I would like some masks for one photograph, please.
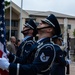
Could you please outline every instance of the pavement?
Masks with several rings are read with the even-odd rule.
[[[75,75],[75,62],[72,62],[70,65],[70,75]]]

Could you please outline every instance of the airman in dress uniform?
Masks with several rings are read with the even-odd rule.
[[[35,39],[34,41],[33,38],[37,33],[36,26],[35,22],[31,19],[27,22],[29,23],[24,24],[23,30],[21,32],[23,33],[24,37],[23,41],[22,42],[18,48],[18,50],[16,54],[16,55],[11,54],[11,52],[8,56],[9,60],[9,62],[18,63],[26,63],[28,61],[25,61],[27,58],[26,58],[30,51],[31,46],[35,43]],[[31,61],[30,59],[29,61]],[[23,61],[23,60],[24,60],[24,61]]]
[[[62,34],[58,34],[60,35],[56,35],[52,37],[52,42],[53,40],[55,48],[56,52],[56,56],[53,67],[52,66],[52,70],[51,75],[65,75],[65,66],[67,66],[70,62],[70,60],[65,60],[65,56],[64,58],[65,54],[64,55],[65,51],[65,46],[62,45],[63,39],[62,38]],[[60,47],[57,47],[58,46]],[[64,50],[63,51],[63,49],[64,49]]]
[[[56,31],[58,31],[56,26],[59,26],[58,22],[56,18],[52,13],[51,15],[46,18],[47,19],[41,20],[41,22],[37,27],[39,36],[39,40],[37,42],[38,44],[37,49],[35,53],[35,57],[32,63],[28,64],[24,64],[16,63],[18,64],[13,63],[9,63],[5,58],[0,58],[0,65],[1,63],[0,68],[1,68],[5,70],[5,69],[9,71],[9,75],[24,75],[22,74],[31,75],[49,75],[50,73],[50,69],[52,66],[54,62],[56,55],[56,53],[54,45],[51,43],[50,38],[56,34],[57,36],[58,32]]]

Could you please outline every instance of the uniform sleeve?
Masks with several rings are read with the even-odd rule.
[[[18,49],[16,53],[16,56],[19,57],[20,57],[20,55],[22,50],[19,46]]]
[[[31,62],[33,60],[31,59],[28,60],[28,56],[30,54],[31,50],[31,48],[34,42],[28,42],[28,44],[27,42],[23,48],[23,52],[22,53],[21,51],[22,55],[23,56],[19,57],[15,55],[11,55],[11,53],[9,57],[10,59],[9,58],[10,62],[16,63],[25,64],[27,63],[27,61]]]
[[[22,57],[16,57],[15,63],[17,63],[26,64],[28,60],[28,56],[31,52],[31,48],[33,44],[34,43],[31,42],[27,43],[24,47],[23,54],[22,52]]]
[[[56,52],[56,62],[63,66],[66,66],[68,64],[64,57],[64,53],[63,52],[60,48],[61,47],[56,48],[58,49]]]
[[[16,73],[19,73],[19,75],[24,75],[22,74],[31,75],[36,75],[37,73],[44,72],[48,70],[48,67],[49,69],[54,59],[54,49],[49,46],[41,49],[40,50],[38,54],[36,54],[36,58],[35,59],[32,63],[33,64],[21,65],[20,63],[19,68],[17,64],[15,64],[11,63],[9,67],[9,71],[10,75],[16,75]]]

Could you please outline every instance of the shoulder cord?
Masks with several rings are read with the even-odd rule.
[[[40,72],[45,72],[49,70],[52,66],[54,62],[56,56],[56,52],[54,46],[51,44],[46,44],[41,47],[40,48],[39,50],[38,48],[38,52],[45,46],[47,45],[48,47],[48,45],[52,47],[53,47],[54,52],[54,56],[52,61],[48,68],[45,70],[44,70]]]
[[[30,42],[34,43],[34,41],[30,40],[28,41],[26,41],[22,47],[22,50],[20,56],[24,55],[23,54],[24,48],[27,43]]]

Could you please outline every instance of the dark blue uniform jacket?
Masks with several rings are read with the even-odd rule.
[[[46,38],[44,39],[38,43],[39,45],[37,47],[36,54],[35,52],[35,57],[32,63],[28,64],[17,64],[11,63],[9,67],[9,75],[17,75],[15,74],[22,75],[35,75],[40,74],[45,75],[49,75],[49,72],[50,68],[52,65],[54,61],[55,57],[55,50],[53,46],[50,42],[50,38]]]
[[[35,42],[34,40],[33,42],[33,37],[30,37],[28,38],[22,42],[18,49],[17,54],[15,55],[11,54],[8,56],[9,60],[9,62],[19,63],[23,64],[24,62],[24,65],[27,61],[24,60],[27,59],[27,55],[30,53],[30,49]]]
[[[65,75],[65,67],[68,63],[66,61],[64,57],[64,53],[63,52],[58,45],[55,44],[54,46],[56,51],[56,56],[53,66],[52,65],[51,75]]]

